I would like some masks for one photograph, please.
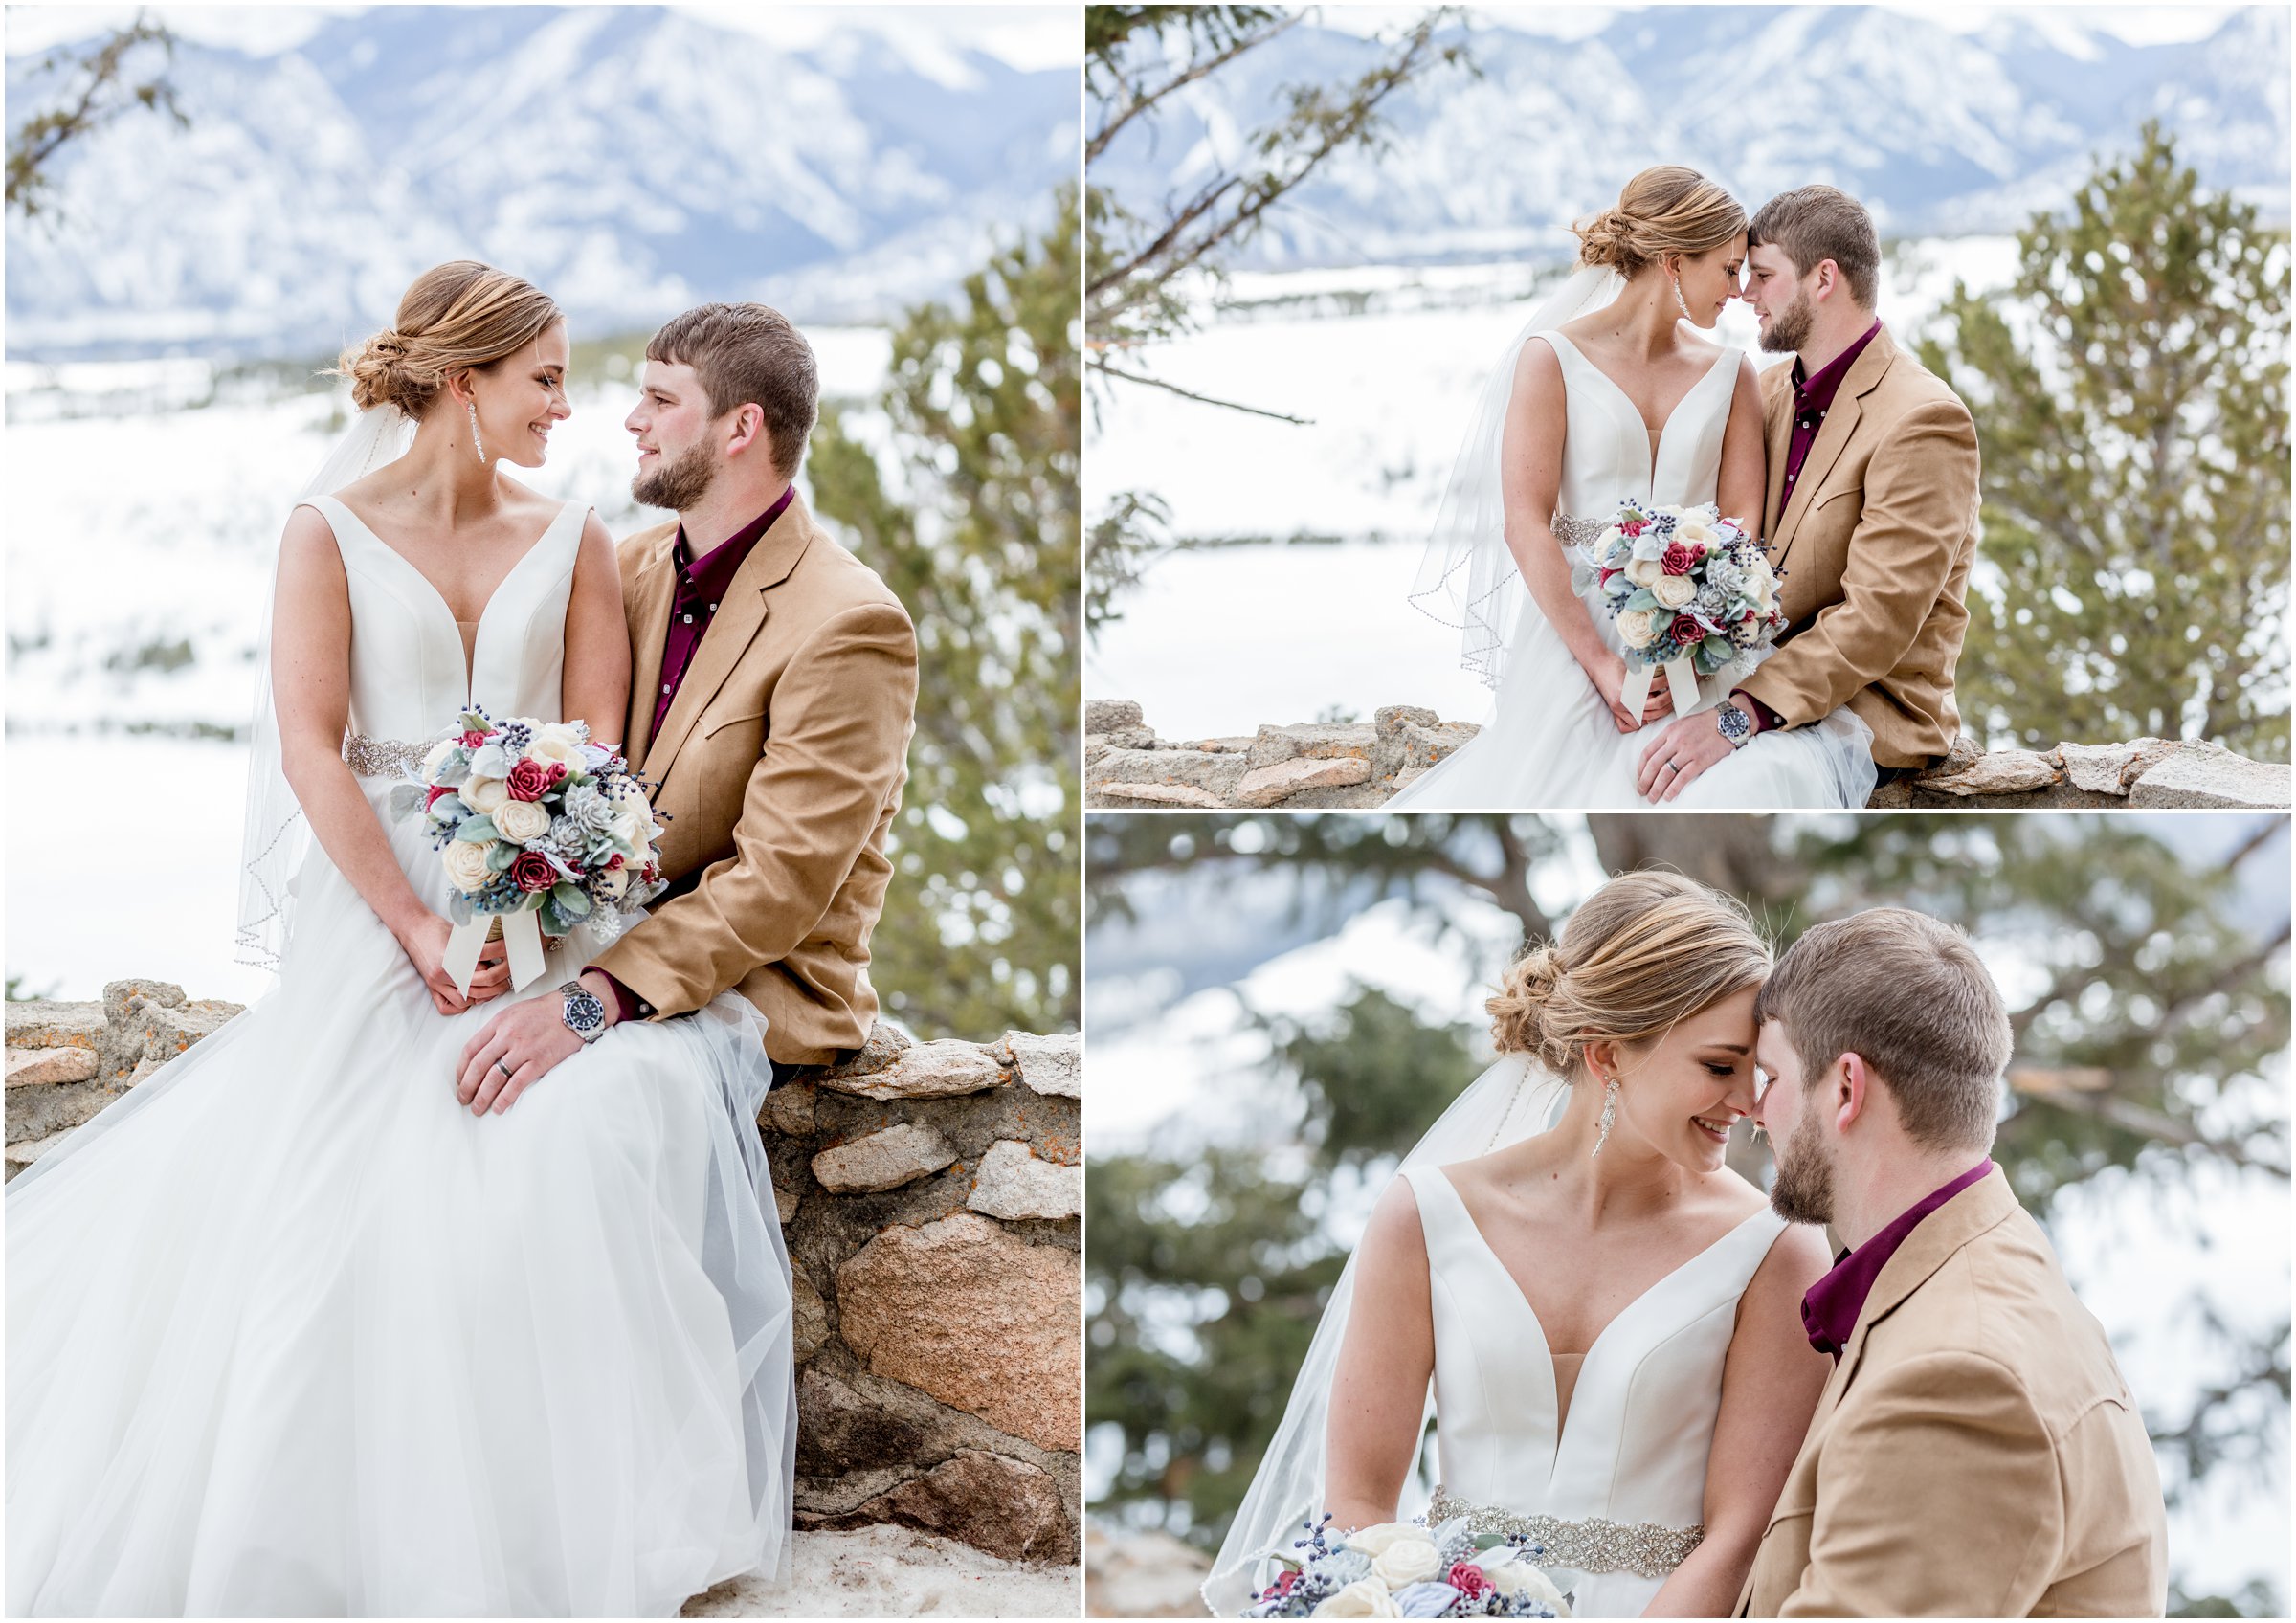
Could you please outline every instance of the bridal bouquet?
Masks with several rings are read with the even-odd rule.
[[[1561,1594],[1531,1559],[1544,1551],[1521,1534],[1470,1533],[1461,1519],[1430,1529],[1423,1522],[1384,1523],[1343,1534],[1328,1530],[1326,1515],[1322,1523],[1305,1523],[1308,1536],[1293,1543],[1300,1558],[1277,1557],[1283,1569],[1242,1615],[1255,1618],[1342,1617],[1568,1617]]]
[[[1778,576],[1762,546],[1710,503],[1687,508],[1629,501],[1622,503],[1602,531],[1578,556],[1594,576],[1626,650],[1627,677],[1620,702],[1638,714],[1657,671],[1665,672],[1678,715],[1697,705],[1696,677],[1712,677],[1775,638],[1787,622],[1778,606]]]
[[[514,718],[498,723],[475,704],[391,793],[394,815],[421,818],[456,891],[452,906],[457,922],[445,964],[466,992],[480,947],[500,920],[519,990],[543,972],[541,936],[560,938],[585,920],[608,935],[619,929],[621,910],[637,906],[662,889],[658,842],[661,833],[644,786],[617,753],[589,742],[587,725]]]

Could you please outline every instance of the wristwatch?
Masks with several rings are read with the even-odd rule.
[[[560,987],[563,1000],[562,1016],[564,1023],[586,1044],[595,1041],[607,1028],[606,1010],[601,1000],[588,989],[576,978]]]
[[[1724,700],[1715,709],[1716,726],[1722,737],[1735,749],[1742,748],[1753,735],[1753,725],[1751,718],[1744,708],[1729,700]]]

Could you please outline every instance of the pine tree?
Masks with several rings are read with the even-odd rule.
[[[909,776],[890,852],[897,872],[873,944],[873,978],[888,1012],[925,1037],[991,1038],[1005,1030],[1074,1030],[1078,1020],[1078,602],[1080,596],[1076,197],[1068,190],[1041,237],[1002,251],[965,281],[960,300],[914,309],[894,337],[891,376],[881,401],[892,427],[895,478],[836,411],[825,411],[808,457],[816,505],[905,603],[919,631],[920,689]]]
[[[1947,335],[1922,345],[1923,362],[1960,389],[1976,418],[1983,468],[1983,561],[1970,595],[1972,625],[1958,678],[1966,717],[1988,741],[2038,747],[2150,736],[2209,740],[2263,759],[2288,759],[2285,616],[2290,545],[2288,239],[2230,195],[2205,193],[2154,123],[2133,158],[2099,165],[2062,214],[2039,214],[2019,236],[2020,271],[2005,293],[1977,296],[1959,283],[1943,307]]]

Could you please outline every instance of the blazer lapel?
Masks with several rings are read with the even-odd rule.
[[[666,779],[677,755],[690,736],[702,712],[728,678],[769,616],[765,593],[787,578],[804,553],[813,528],[801,500],[793,498],[791,504],[758,541],[735,574],[694,655],[658,734],[650,743],[645,773],[658,782]],[[660,686],[658,668],[648,691]]]
[[[1778,529],[1786,544],[1774,555],[1773,562],[1782,567],[1794,529],[1851,437],[1862,413],[1861,398],[1878,387],[1897,354],[1886,328],[1877,333],[1850,368],[1804,461]],[[1787,421],[1791,427],[1792,404],[1789,392]]]
[[[638,567],[626,614],[633,644],[633,687],[623,753],[635,767],[642,767],[653,734],[653,723],[676,580],[676,526],[672,526],[656,555]]]
[[[1764,535],[1773,552],[1778,549],[1783,538],[1781,498],[1786,463],[1791,446],[1793,409],[1792,364],[1774,369],[1767,385],[1764,406],[1767,459],[1767,486],[1764,509]]]

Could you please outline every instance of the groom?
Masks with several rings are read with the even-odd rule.
[[[900,601],[873,571],[817,528],[792,484],[816,415],[818,379],[811,346],[784,316],[761,303],[717,304],[695,308],[666,323],[648,345],[639,403],[626,420],[640,454],[633,493],[640,503],[675,511],[678,521],[633,535],[618,549],[635,673],[623,751],[655,783],[666,896],[560,994],[512,1003],[465,1050],[457,1096],[478,1112],[502,1104],[616,1022],[686,1014],[730,989],[761,1012],[776,1086],[800,1066],[834,1063],[862,1045],[879,1007],[868,978],[869,941],[891,878],[885,837],[900,804],[917,690],[916,634]]]
[[[1796,356],[1762,379],[1769,478],[1762,534],[1783,577],[1780,605],[1789,622],[1777,647],[1721,706],[1674,720],[1643,753],[1638,785],[1646,799],[1671,801],[1708,771],[1719,774],[1697,801],[1739,805],[1729,789],[1730,758],[1743,750],[1750,771],[1771,734],[1809,724],[1845,705],[1873,729],[1873,757],[1884,780],[1929,766],[1948,752],[1959,729],[1952,677],[1967,627],[1964,593],[1976,548],[1979,463],[1972,414],[1951,389],[1899,347],[1875,315],[1880,261],[1878,236],[1866,209],[1841,191],[1820,184],[1783,193],[1767,203],[1750,221],[1747,298],[1757,313],[1761,347]]]
[[[2146,1429],[2100,1326],[2072,1294],[2047,1240],[1989,1157],[2013,1035],[2001,998],[1972,946],[1957,931],[1916,912],[1880,908],[1810,928],[1783,957],[1757,998],[1757,1064],[1772,1079],[1755,1109],[1777,1160],[1772,1205],[1789,1220],[1831,1225],[1848,1249],[1803,1299],[1809,1339],[1837,1361],[1740,1594],[1739,1616],[2161,1616],[2166,1603],[2165,1516],[2158,1472]]]

